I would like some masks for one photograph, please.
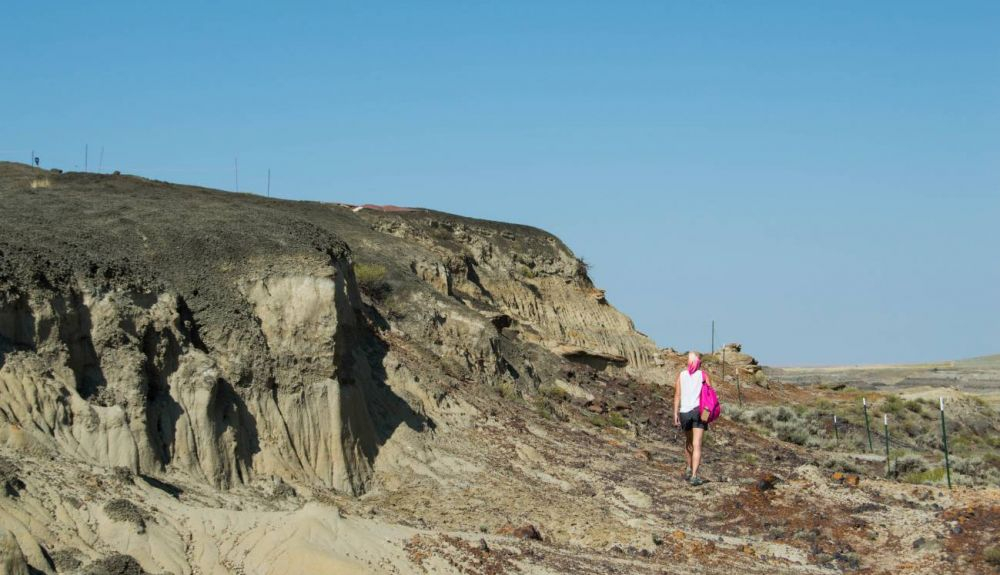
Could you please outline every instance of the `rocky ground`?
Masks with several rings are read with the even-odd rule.
[[[719,356],[705,357],[727,410],[707,437],[704,487],[683,483],[680,438],[670,424],[670,383],[683,358],[640,335],[587,276],[586,267],[558,239],[538,230],[426,211],[271,200],[121,176],[57,173],[0,163],[0,533],[0,573],[716,573],[734,569],[749,573],[981,573],[995,570],[1000,491],[983,481],[947,487],[887,479],[878,455],[828,444],[824,428],[813,431],[824,443],[797,442],[759,421],[769,408],[839,402],[844,390],[810,389],[772,381],[736,346],[727,347],[726,376]],[[998,430],[989,422],[979,431],[989,437]]]

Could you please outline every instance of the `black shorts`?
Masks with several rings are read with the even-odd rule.
[[[699,408],[696,408],[687,412],[680,413],[680,419],[681,429],[687,431],[695,428],[699,428],[704,430],[708,430],[708,424],[700,419],[699,414]]]

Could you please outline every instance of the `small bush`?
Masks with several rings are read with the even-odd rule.
[[[749,411],[749,418],[755,423],[769,427],[773,426],[775,419],[775,410],[768,407],[762,407]]]
[[[603,428],[609,425],[608,419],[603,416],[598,414],[590,414],[587,418],[588,422],[596,427]]]
[[[116,521],[133,523],[138,529],[139,533],[145,533],[146,521],[149,517],[147,513],[141,508],[129,500],[123,499],[116,499],[108,502],[104,507],[104,511],[112,520]]]
[[[558,401],[564,401],[568,399],[569,395],[565,390],[555,385],[543,385],[539,387],[539,393],[544,397]]]
[[[356,263],[354,266],[354,271],[358,287],[362,293],[366,294],[374,300],[381,301],[385,299],[391,291],[391,286],[386,282],[387,271],[384,266],[376,264]]]
[[[798,416],[791,410],[784,406],[781,406],[778,410],[774,417],[778,422],[789,422],[798,419]]]
[[[739,407],[738,405],[733,405],[731,406],[727,406],[724,414],[733,421],[746,424],[752,421],[753,411]]]
[[[912,473],[902,476],[902,481],[913,484],[931,484],[943,482],[947,474],[945,468],[935,468],[921,472]]]
[[[509,381],[503,381],[496,386],[496,391],[503,399],[510,400],[519,399],[520,396],[514,383]]]
[[[776,436],[780,440],[799,445],[805,445],[809,439],[809,435],[806,430],[801,427],[798,423],[787,421],[779,421],[774,428]]]
[[[838,471],[848,473],[858,473],[860,469],[855,461],[848,458],[838,457],[834,457],[824,462],[824,466],[834,471]]]
[[[881,408],[882,412],[895,415],[900,413],[904,408],[904,401],[899,396],[889,395],[883,402]]]
[[[538,273],[534,270],[526,266],[521,266],[520,271],[521,275],[527,278],[531,279],[537,277]]]
[[[985,561],[995,566],[1000,566],[1000,546],[996,546],[985,549],[983,556]]]
[[[619,428],[623,428],[627,427],[628,423],[627,419],[618,412],[611,412],[607,418],[609,423],[613,426]]]
[[[897,474],[906,475],[923,472],[927,470],[929,466],[925,460],[918,455],[912,454],[907,454],[896,459],[895,464]]]
[[[535,410],[542,418],[549,420],[554,419],[555,413],[553,407],[549,401],[544,397],[535,397],[533,402]]]

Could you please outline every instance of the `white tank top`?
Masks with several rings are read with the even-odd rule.
[[[685,413],[698,408],[700,404],[700,396],[704,378],[700,369],[691,374],[685,369],[680,374],[681,393],[680,412]]]

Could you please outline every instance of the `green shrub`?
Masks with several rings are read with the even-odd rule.
[[[535,410],[542,418],[550,420],[554,418],[555,414],[553,407],[549,401],[543,397],[536,397],[533,402]]]
[[[793,411],[789,409],[785,406],[780,406],[774,417],[777,421],[782,422],[788,422],[797,419],[797,415]]]
[[[623,428],[627,427],[628,423],[627,419],[618,412],[610,412],[607,418],[608,422],[613,426],[619,428]]]
[[[882,402],[881,408],[882,412],[895,415],[900,413],[904,408],[904,401],[898,396],[894,395],[890,395]]]
[[[539,387],[539,393],[545,397],[558,401],[564,401],[568,399],[569,395],[567,391],[555,385],[543,385]]]
[[[751,422],[754,411],[742,408],[737,405],[732,406],[727,406],[724,414],[733,421],[746,424]]]
[[[385,299],[391,291],[391,287],[386,280],[387,272],[386,268],[380,264],[354,263],[354,270],[355,276],[359,290],[376,301],[381,301]]]
[[[603,428],[609,425],[608,419],[603,416],[598,414],[590,414],[587,418],[588,422],[596,427]]]
[[[797,422],[783,421],[778,420],[774,428],[776,436],[780,440],[799,445],[805,445],[809,438],[809,434]]]
[[[503,399],[510,400],[520,399],[520,396],[514,383],[509,381],[501,381],[496,387],[496,391]]]
[[[985,549],[983,556],[985,561],[995,566],[1000,566],[1000,546],[996,546]]]
[[[943,468],[934,468],[922,472],[912,473],[902,476],[902,481],[907,483],[918,484],[939,483],[945,480],[946,470]]]
[[[529,279],[534,278],[538,276],[538,274],[535,270],[530,268],[526,266],[521,266],[520,271],[521,275]]]
[[[749,411],[749,418],[755,423],[769,427],[773,427],[775,416],[775,410],[769,407],[761,407]]]

